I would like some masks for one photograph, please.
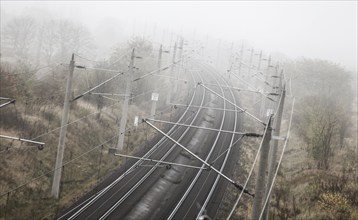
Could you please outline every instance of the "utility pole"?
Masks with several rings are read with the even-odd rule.
[[[177,72],[176,70],[176,78],[174,86],[174,93],[177,94],[178,86],[178,74],[180,73],[183,63],[183,57],[182,59],[183,52],[184,42],[183,38],[181,38],[180,43],[179,50],[180,48],[179,55],[179,67]]]
[[[229,63],[227,72],[228,74],[228,78],[230,78],[230,76],[232,69],[234,61],[234,56],[233,52],[234,48],[234,42],[231,43],[230,52]]]
[[[262,49],[259,54],[256,54],[260,57],[258,59],[258,63],[256,71],[256,73],[254,74],[258,75],[260,71],[261,67],[262,55]],[[253,104],[256,104],[257,98],[257,96],[260,100],[261,96],[260,94],[254,94]],[[254,79],[254,88],[257,88],[258,86],[258,79],[256,76]],[[256,109],[256,113],[260,113],[258,108],[254,108]]]
[[[260,215],[263,203],[263,201],[265,193],[265,185],[266,167],[267,169],[269,151],[271,136],[272,131],[271,124],[271,117],[273,116],[270,116],[269,121],[267,125],[266,131],[264,135],[261,148],[259,166],[257,175],[256,179],[255,190],[252,212],[252,220],[259,220]]]
[[[260,74],[261,65],[262,57],[262,49],[259,54],[254,54],[259,56],[258,60],[258,64],[256,69],[256,73],[255,73],[256,75]],[[254,82],[254,87],[257,88],[258,77],[255,77]]]
[[[248,70],[248,80],[252,81],[251,80],[251,75],[252,63],[253,59],[254,49],[252,48],[248,51],[251,51],[250,56]]]
[[[174,36],[173,32],[171,32],[170,39],[169,47],[170,46],[171,47],[173,39],[173,34]],[[176,43],[176,42],[175,41],[175,43]]]
[[[125,95],[125,99],[123,104],[121,120],[120,121],[120,126],[118,138],[117,147],[117,152],[122,151],[124,145],[125,129],[127,121],[128,111],[130,97],[131,91],[131,85],[133,76],[133,72],[134,60],[135,56],[134,55],[135,49],[133,48],[132,50],[131,57],[128,74],[126,86]]]
[[[264,208],[263,218],[267,220],[268,220],[269,216],[270,199],[271,195],[269,195],[270,188],[273,183],[274,174],[276,170],[277,166],[277,160],[276,162],[277,155],[278,141],[280,134],[281,123],[284,105],[284,102],[286,93],[285,89],[282,85],[282,80],[283,74],[281,73],[279,85],[279,87],[281,94],[279,101],[277,113],[274,120],[274,129],[273,136],[274,136],[273,140],[271,144],[271,150],[269,161],[268,181],[266,187],[265,198],[269,197],[268,198],[266,205]]]
[[[168,91],[166,103],[167,105],[171,102],[172,90],[172,80],[169,79],[167,84],[169,88],[168,87]],[[172,61],[171,71],[170,72],[170,76],[173,76],[175,66],[175,62],[176,54],[177,45],[175,42],[174,47]]]
[[[241,71],[241,70],[243,58],[244,49],[244,45],[242,43],[241,47],[239,61],[239,65],[238,74],[240,77]]]
[[[154,119],[156,111],[156,105],[159,100],[159,94],[157,90],[157,86],[156,81],[155,79],[153,82],[154,89],[154,93],[153,91],[151,99],[152,101],[152,105],[150,115],[149,117]],[[161,70],[161,66],[162,54],[162,45],[160,45],[159,53],[158,58],[157,68],[158,68],[157,74],[160,74]]]
[[[265,72],[265,80],[263,88],[263,91],[264,93],[267,92],[268,84],[267,86],[269,76],[271,60],[271,56],[269,56],[268,61],[267,68]],[[260,114],[263,119],[267,118],[266,117],[265,115],[266,111],[265,113],[266,107],[266,99],[262,98],[261,101],[261,106],[260,110],[261,114]]]
[[[164,43],[166,34],[166,30],[164,27],[163,32],[162,38],[161,41],[163,45]]]
[[[218,49],[216,61],[216,65],[217,69],[221,69],[219,67],[220,62],[220,58],[221,46],[222,42],[221,41],[223,40],[219,39],[218,45]]]
[[[204,57],[205,52],[208,50],[208,43],[209,39],[208,38],[208,34],[206,34],[205,41],[203,47],[202,56]]]
[[[52,196],[53,196],[57,199],[59,198],[60,188],[60,183],[62,170],[63,166],[62,165],[64,153],[65,145],[65,141],[67,129],[67,125],[69,116],[70,104],[70,99],[72,88],[72,84],[74,68],[75,67],[74,54],[72,54],[72,57],[69,66],[69,73],[67,81],[65,97],[63,110],[63,114],[62,118],[60,131],[59,142],[57,152],[55,168],[53,181],[52,188]]]

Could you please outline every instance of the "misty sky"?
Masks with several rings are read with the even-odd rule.
[[[277,1],[219,1],[199,1],[195,2],[183,1],[146,1],[116,2],[112,1],[104,2],[94,1],[30,2],[17,2],[1,1],[1,18],[6,21],[6,17],[21,14],[32,14],[37,13],[41,14],[46,10],[53,16],[60,18],[70,18],[89,26],[92,30],[105,21],[107,22],[112,20],[118,22],[123,30],[131,32],[143,31],[143,25],[150,30],[154,27],[167,29],[171,31],[187,33],[195,32],[196,36],[203,36],[207,35],[229,41],[245,40],[258,49],[262,49],[268,53],[273,52],[283,53],[291,58],[302,57],[326,59],[341,64],[350,70],[357,71],[357,1],[291,1],[287,2]]]

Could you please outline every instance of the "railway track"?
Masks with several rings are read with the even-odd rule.
[[[170,214],[168,219],[196,219],[205,214],[212,218],[215,218],[217,210],[228,183],[227,181],[220,178],[220,175],[213,171],[205,172],[200,170],[195,177],[180,200]],[[223,133],[219,131],[211,149],[205,160],[206,161],[225,174],[227,175],[230,173],[224,170],[227,164],[229,158],[233,159],[233,156],[237,155],[237,148],[236,152],[232,153],[233,150],[229,147],[233,145],[235,141],[235,135],[231,134]],[[219,130],[226,130],[239,131],[238,114],[234,112],[225,110],[237,110],[232,106],[228,105],[223,101],[223,107],[224,113]],[[215,79],[215,84],[228,86],[228,84],[225,80],[214,73],[212,69],[202,64],[203,69],[205,69],[207,73],[211,73]],[[233,91],[230,90],[226,92],[220,87],[217,92],[236,104],[236,100]]]
[[[212,170],[207,170],[206,166],[199,161],[189,155],[165,137],[158,139],[148,151],[138,156],[163,161],[169,161],[199,167],[199,169],[178,166],[164,167],[157,163],[141,160],[128,159],[128,170],[118,170],[118,174],[103,182],[96,193],[90,193],[64,212],[58,219],[191,219],[200,217],[209,210],[209,216],[215,217],[216,211],[224,193],[227,182]],[[218,129],[215,131],[210,131],[189,127],[174,125],[166,133],[217,169],[229,176],[232,160],[239,156],[236,148],[228,148],[241,137],[237,135],[221,131],[239,131],[240,117],[234,107],[207,91],[202,87],[198,86],[191,93],[191,97],[187,107],[177,121],[178,123]],[[228,86],[227,82],[205,64],[191,63],[196,69],[190,73],[194,87],[199,82],[214,83]],[[233,91],[215,87],[215,91],[235,103],[236,99]],[[222,108],[222,110],[213,110],[213,108]]]

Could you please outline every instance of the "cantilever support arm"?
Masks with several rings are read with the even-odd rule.
[[[224,130],[216,129],[205,127],[190,125],[180,123],[176,123],[168,121],[159,120],[153,119],[146,119],[149,121],[174,125],[189,127],[194,128],[207,130],[212,131],[227,133],[240,135],[252,137],[260,137],[264,136],[262,134],[250,133],[244,132],[240,132]]]
[[[132,156],[123,154],[116,153],[113,155],[117,156],[129,158],[134,159],[147,161],[154,162],[162,164],[166,164],[172,166],[170,165],[176,166],[180,166],[189,168],[200,169],[206,169],[208,168],[203,168],[195,166],[188,165],[186,164],[182,164],[170,162],[159,160],[152,159],[148,158]]]
[[[280,94],[274,93],[266,93],[266,94],[263,92],[259,90],[254,90],[244,89],[236,87],[231,87],[227,86],[219,85],[208,83],[202,83],[202,84],[215,86],[224,88],[228,89],[232,89],[236,90],[240,92],[243,91],[256,93],[261,95],[265,97],[271,101],[276,102],[276,101],[269,97],[269,95],[276,96]]]
[[[160,133],[180,147],[198,160],[207,166],[208,166],[208,168],[213,170],[213,171],[217,173],[232,184],[237,188],[240,190],[243,190],[244,188],[243,186],[237,183],[219,171],[210,164],[206,162],[206,161],[202,159],[194,153],[189,150],[171,137],[149,122],[148,121],[147,119],[142,119],[142,121],[146,123],[151,127]],[[244,193],[248,193],[247,194],[252,196],[253,197],[254,195],[246,190],[244,190]]]
[[[177,64],[176,63],[172,63],[164,67],[154,70],[135,79],[132,81],[137,81],[149,76],[151,76],[158,72],[163,71],[167,69],[173,65]]]
[[[0,105],[0,108],[4,107],[10,104],[15,103],[16,100],[14,99],[11,100],[10,98],[9,101],[5,103]],[[5,99],[4,98],[4,100],[5,100]]]
[[[87,91],[77,96],[71,100],[71,102],[75,101],[80,98],[89,93],[90,93],[99,87],[103,85],[112,80],[120,75],[125,74],[121,72],[112,77],[108,79],[94,87]]]
[[[261,120],[252,114],[248,112],[247,113],[247,109],[243,109],[243,108],[237,105],[224,97],[211,89],[204,85],[200,82],[197,84],[200,85],[214,94],[218,96],[239,109],[243,112],[244,112],[254,119],[259,122],[263,125],[266,126],[266,123],[265,123]]]
[[[0,135],[0,138],[11,139],[11,140],[15,140],[28,143],[34,144],[38,145],[38,149],[41,150],[43,149],[43,145],[45,145],[45,143],[43,142],[34,141],[26,139],[25,139],[18,137],[13,137],[4,135]]]

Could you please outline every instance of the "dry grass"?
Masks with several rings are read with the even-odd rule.
[[[42,134],[46,134],[35,140],[46,142],[45,147],[42,151],[38,151],[36,146],[1,139],[0,150],[11,149],[0,155],[0,186],[1,194],[24,184],[25,186],[9,194],[9,198],[5,195],[0,198],[0,219],[4,219],[6,213],[6,219],[52,219],[58,211],[68,206],[92,189],[119,166],[124,163],[125,159],[108,154],[108,148],[116,147],[118,130],[121,112],[121,103],[109,107],[105,107],[95,114],[98,110],[96,106],[80,99],[76,104],[71,106],[70,123],[82,118],[84,119],[67,126],[66,145],[63,164],[74,159],[97,146],[94,150],[64,167],[62,174],[60,200],[54,200],[50,194],[52,182],[52,178],[58,142],[59,127],[62,115],[62,106],[41,104],[40,106],[16,104],[16,110],[9,110],[6,117],[21,117],[20,124],[10,127],[0,126],[0,132],[5,135],[26,137],[30,139]],[[152,103],[141,103],[141,106],[130,106],[127,124],[127,129],[124,146],[126,154],[133,154],[137,149],[158,134],[153,130],[142,123],[134,130],[133,121],[135,116],[144,116],[149,113],[150,108],[142,106],[148,106]],[[160,118],[164,120],[169,120],[172,112],[170,108],[165,109],[158,107],[161,111]],[[179,99],[185,99],[187,94],[179,93]],[[101,151],[101,143],[113,139],[105,144]],[[158,124],[158,128],[163,128],[165,124]],[[99,158],[102,153],[101,165],[99,163]],[[101,171],[98,177],[98,170]]]

